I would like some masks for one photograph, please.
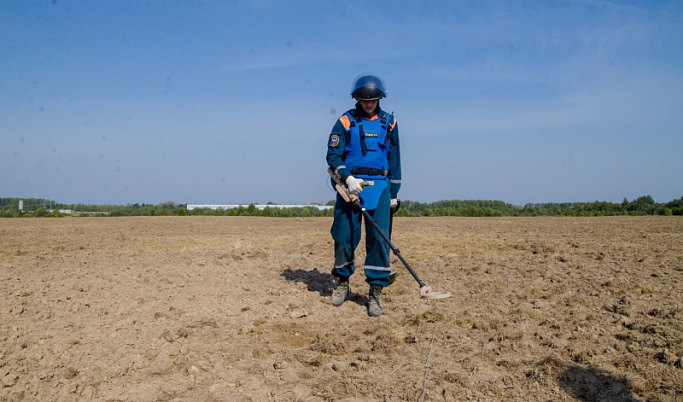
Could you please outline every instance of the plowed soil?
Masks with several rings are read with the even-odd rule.
[[[367,317],[367,287],[361,268],[351,279],[353,296],[338,309],[328,302],[333,290],[331,218],[187,217],[142,217],[134,218],[44,218],[0,220],[0,400],[111,401],[409,401],[499,400],[552,401],[683,401],[683,218],[673,217],[535,218],[396,218],[393,240],[423,281],[437,290],[451,290],[453,297],[436,301],[420,300],[418,285],[397,259],[393,262],[399,277],[381,296],[385,314],[377,318]]]

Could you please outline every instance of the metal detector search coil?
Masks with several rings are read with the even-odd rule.
[[[421,297],[420,295],[421,300],[422,299],[439,299],[451,297],[452,295],[450,291],[443,291],[433,292],[430,286],[424,286],[420,288]]]

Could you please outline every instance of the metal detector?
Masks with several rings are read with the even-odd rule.
[[[452,295],[450,291],[445,291],[433,292],[431,287],[421,281],[415,272],[401,255],[399,249],[393,245],[389,238],[379,227],[374,219],[370,214],[363,206],[358,196],[349,192],[347,187],[342,183],[341,176],[338,171],[334,171],[328,167],[328,172],[334,181],[336,190],[345,201],[351,203],[362,212],[365,219],[380,235],[418,283],[420,287],[420,299],[439,299],[451,297]],[[374,185],[374,182],[368,181],[361,184],[363,186],[369,186]]]

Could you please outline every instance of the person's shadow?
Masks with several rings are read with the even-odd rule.
[[[322,273],[316,268],[310,271],[308,271],[301,269],[294,270],[287,268],[281,274],[287,281],[303,283],[307,285],[308,291],[312,292],[316,292],[320,294],[320,296],[328,298],[332,296],[333,291],[335,288],[335,281],[334,276],[328,273]],[[347,300],[362,306],[366,306],[368,302],[368,297],[353,292],[353,286],[352,291]]]
[[[635,398],[624,382],[612,373],[607,371],[579,366],[571,366],[566,368],[558,378],[560,386],[570,395],[576,399],[584,402],[603,401],[637,402],[640,400]]]

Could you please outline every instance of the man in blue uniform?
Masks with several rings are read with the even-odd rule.
[[[351,97],[357,100],[355,107],[342,115],[335,124],[329,136],[326,161],[333,171],[338,171],[350,192],[359,196],[363,206],[375,220],[380,229],[389,235],[390,208],[397,206],[397,196],[401,182],[400,152],[398,126],[393,114],[390,116],[379,107],[379,100],[386,97],[387,92],[381,77],[374,75],[362,75],[354,80]],[[350,294],[349,278],[355,271],[354,253],[360,241],[362,213],[351,203],[345,201],[337,194],[331,234],[334,240],[335,260],[332,275],[337,278],[337,285],[330,303],[339,307]],[[388,286],[391,273],[389,247],[372,226],[366,222],[366,256],[364,264],[366,282],[370,284],[368,314],[373,317],[383,314],[380,298],[383,287]],[[372,186],[362,186],[363,181],[375,182]]]

